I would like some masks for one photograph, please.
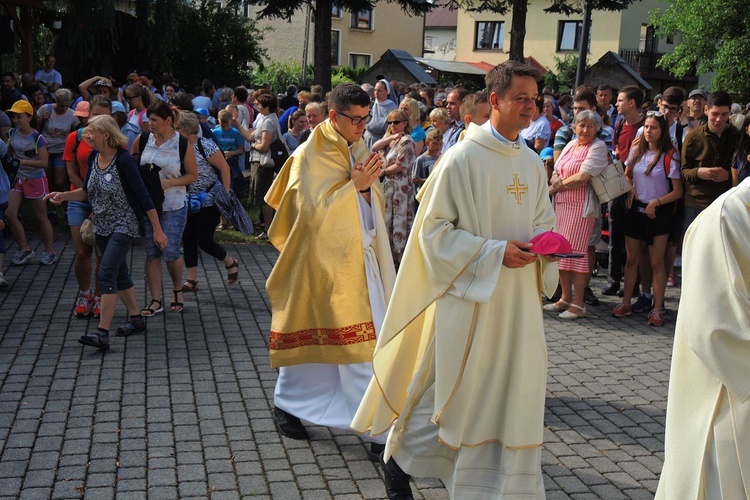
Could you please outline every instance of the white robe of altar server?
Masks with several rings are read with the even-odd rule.
[[[721,196],[699,215],[686,233],[682,257],[683,286],[676,327],[667,404],[665,445],[665,462],[656,495],[658,500],[744,500],[750,495],[750,178]]]

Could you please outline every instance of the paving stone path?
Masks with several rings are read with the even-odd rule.
[[[185,295],[186,308],[182,314],[166,312],[148,320],[148,333],[123,339],[112,336],[112,348],[105,354],[78,344],[77,337],[96,327],[96,321],[76,319],[71,314],[76,291],[72,242],[62,233],[54,243],[60,259],[53,267],[38,266],[38,259],[23,267],[8,267],[16,246],[10,245],[3,268],[11,287],[0,294],[0,499],[233,499],[237,498],[308,499],[385,499],[380,468],[368,460],[364,444],[353,434],[309,426],[309,443],[279,437],[270,418],[276,371],[269,366],[267,346],[271,315],[263,284],[277,256],[271,245],[227,245],[240,261],[240,284],[227,287],[222,264],[205,257],[200,266],[198,292]],[[573,323],[546,316],[549,369],[543,472],[548,499],[652,499],[662,465],[666,396],[678,289],[668,291],[669,322],[662,328],[648,328],[644,314],[618,320],[608,315],[616,300],[603,297],[601,306],[589,308],[589,317]],[[415,498],[444,499],[448,497],[438,480],[415,480]],[[140,303],[146,302],[141,248],[136,246],[131,266]],[[124,309],[119,304],[115,325],[124,320]],[[591,283],[597,292],[605,283],[601,277]],[[42,250],[38,240],[32,240],[39,257]]]

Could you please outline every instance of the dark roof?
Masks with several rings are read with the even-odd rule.
[[[431,11],[426,14],[425,21],[425,28],[450,27],[457,27],[457,10],[452,10],[447,6],[435,6]]]
[[[427,73],[424,69],[411,54],[404,50],[394,49],[388,49],[381,57],[382,60],[389,52],[417,79],[417,81],[429,84],[436,84],[437,82],[432,76]]]
[[[634,71],[620,55],[612,51],[608,51],[593,65],[585,72],[588,73],[599,65],[610,66],[619,66],[637,85],[646,90],[651,90],[653,87],[641,77],[638,73]]]

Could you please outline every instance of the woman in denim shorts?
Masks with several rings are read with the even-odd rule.
[[[187,218],[188,207],[186,203],[187,193],[186,186],[197,180],[197,166],[193,149],[187,146],[184,159],[180,159],[180,136],[176,131],[175,126],[177,119],[175,113],[167,103],[160,101],[148,106],[147,113],[150,132],[144,150],[140,151],[140,138],[133,143],[133,156],[138,157],[141,165],[153,164],[160,168],[159,174],[164,195],[160,218],[161,226],[168,238],[168,245],[161,250],[153,243],[152,225],[146,220],[144,226],[144,247],[146,255],[146,274],[148,286],[152,296],[150,303],[141,311],[142,315],[149,317],[163,311],[162,298],[162,275],[161,258],[164,258],[172,283],[173,300],[170,304],[170,309],[174,312],[182,312],[184,305],[182,286],[182,277],[184,262],[180,252],[181,241]]]
[[[94,215],[97,245],[102,254],[99,270],[99,280],[102,297],[101,314],[97,330],[82,336],[79,340],[81,344],[105,350],[109,348],[109,328],[115,312],[118,293],[128,310],[128,321],[116,331],[118,336],[126,336],[146,330],[145,321],[139,312],[132,279],[127,264],[127,255],[135,239],[140,235],[144,213],[154,228],[150,242],[159,248],[166,246],[167,238],[160,226],[158,216],[134,159],[124,148],[127,140],[111,116],[98,116],[91,119],[84,132],[84,137],[94,150],[89,160],[89,170],[83,187],[71,191],[50,193],[46,198],[58,205],[65,201],[90,201]]]

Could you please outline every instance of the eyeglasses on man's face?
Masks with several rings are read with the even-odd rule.
[[[357,126],[369,123],[372,119],[371,113],[364,117],[360,116],[351,116],[339,111],[336,111],[337,114],[343,116],[347,118],[351,121],[352,125]]]

